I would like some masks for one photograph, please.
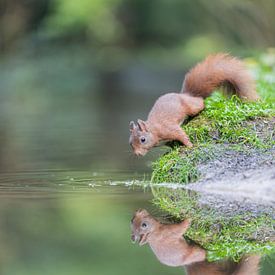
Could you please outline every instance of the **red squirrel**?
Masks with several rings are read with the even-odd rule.
[[[132,121],[130,123],[130,137],[129,142],[135,154],[144,156],[151,148],[157,145],[162,141],[171,141],[176,140],[188,147],[193,147],[187,135],[180,126],[188,116],[195,116],[204,109],[204,99],[212,94],[215,89],[222,87],[227,91],[234,93],[242,99],[250,101],[256,101],[259,97],[256,92],[254,80],[251,77],[243,62],[235,57],[223,53],[219,53],[214,55],[210,55],[203,61],[199,63],[186,74],[183,84],[181,92],[177,93],[167,93],[158,98],[151,110],[146,121],[138,119],[137,124]]]
[[[183,237],[184,234],[190,225],[190,220],[185,220],[181,223],[177,224],[162,224],[148,213],[144,208],[136,211],[131,222],[132,235],[131,238],[133,242],[138,242],[140,246],[148,243],[159,261],[164,264],[170,266],[181,266],[188,265],[195,262],[200,262],[206,259],[206,251],[197,245],[191,245],[187,243]]]
[[[190,225],[191,221],[187,219],[178,224],[165,224],[161,223],[147,212],[145,209],[138,209],[135,213],[131,221],[131,238],[133,242],[138,242],[140,246],[148,243],[159,261],[164,264],[170,266],[180,266],[184,267],[188,275],[259,275],[259,268],[260,256],[254,255],[244,256],[240,262],[238,263],[228,260],[213,262],[208,262],[206,259],[206,250],[195,244],[188,244],[183,235]]]

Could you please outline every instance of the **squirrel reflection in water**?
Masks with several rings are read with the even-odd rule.
[[[178,224],[164,224],[160,222],[143,209],[141,209],[136,211],[131,221],[131,227],[132,233],[131,238],[133,242],[138,242],[140,246],[148,243],[159,261],[164,264],[170,266],[184,266],[188,275],[197,275],[201,274],[206,275],[246,275],[244,274],[254,275],[259,274],[258,267],[259,267],[260,257],[255,255],[245,257],[238,263],[229,260],[216,262],[208,262],[206,259],[206,250],[195,244],[188,243],[183,236],[186,231],[191,224],[191,220],[185,220]]]

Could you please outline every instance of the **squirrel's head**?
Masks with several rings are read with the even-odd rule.
[[[144,156],[148,151],[151,148],[155,145],[155,142],[152,134],[149,130],[147,126],[145,121],[138,119],[137,124],[135,124],[132,120],[130,123],[130,134],[129,143],[131,146],[135,154]]]
[[[146,244],[148,241],[148,239],[152,233],[157,227],[159,222],[152,217],[145,209],[140,209],[135,212],[135,213],[131,221],[131,239],[134,243],[137,242],[140,246]]]

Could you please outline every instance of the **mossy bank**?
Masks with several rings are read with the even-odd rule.
[[[263,150],[271,148],[275,144],[274,140],[275,92],[275,85],[270,83],[265,83],[261,82],[258,86],[262,99],[258,102],[242,102],[239,98],[235,97],[227,98],[219,92],[206,100],[206,106],[203,112],[183,126],[184,129],[189,136],[194,145],[192,149],[176,146],[168,153],[163,156],[153,163],[153,167],[152,182],[167,182],[188,183],[197,180],[200,176],[196,167],[200,163],[207,161],[215,156],[215,148],[217,144],[223,144],[227,148],[229,147],[237,151],[244,150],[248,150],[251,148],[256,148]]]
[[[190,149],[175,144],[171,150],[153,163],[152,184],[157,183],[176,183],[185,185],[203,180],[204,175],[199,167],[211,162],[215,163],[216,158],[220,160],[227,158],[230,151],[230,158],[235,158],[234,154],[242,156],[244,164],[247,156],[252,154],[264,154],[269,155],[274,154],[275,98],[275,79],[267,80],[265,76],[272,71],[275,67],[257,63],[256,69],[257,75],[257,90],[261,98],[259,102],[243,102],[235,96],[229,98],[220,93],[216,93],[205,101],[205,109],[196,117],[185,123],[183,127],[195,146]],[[274,219],[275,212],[271,211],[257,215],[245,211],[224,216],[213,208],[201,207],[197,195],[191,196],[186,190],[180,189],[175,190],[152,187],[154,196],[154,203],[161,209],[168,213],[174,220],[183,219],[187,217],[193,220],[192,226],[187,232],[187,237],[201,245],[208,250],[208,260],[231,258],[237,261],[246,253],[254,253],[264,255],[275,252]]]

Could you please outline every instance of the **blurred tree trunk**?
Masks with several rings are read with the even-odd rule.
[[[3,52],[8,50],[14,46],[18,40],[24,36],[29,30],[35,29],[40,22],[41,22],[48,11],[49,0],[43,0],[39,1],[31,0],[0,0],[0,51]]]

